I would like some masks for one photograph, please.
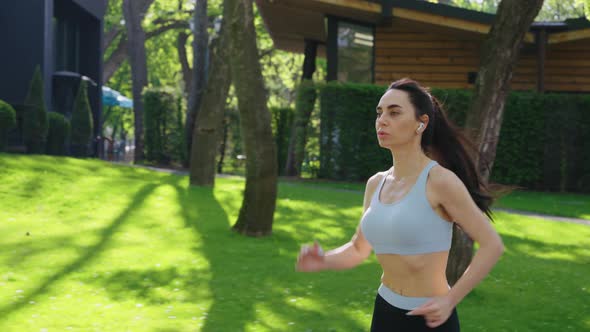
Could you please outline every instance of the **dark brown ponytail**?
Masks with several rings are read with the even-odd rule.
[[[408,94],[410,102],[414,105],[416,119],[425,114],[429,116],[429,123],[423,134],[421,144],[422,150],[431,158],[438,161],[441,165],[455,173],[463,182],[479,209],[492,219],[490,207],[493,201],[486,183],[484,183],[477,171],[474,160],[477,150],[473,144],[447,117],[439,101],[417,82],[410,79],[405,78],[394,82],[389,86],[388,90],[393,89],[404,91]]]

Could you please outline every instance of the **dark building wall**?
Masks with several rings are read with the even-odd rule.
[[[96,18],[102,18],[104,15],[106,8],[106,1],[104,0],[73,0],[74,4],[75,3],[82,8],[87,12],[92,15]],[[63,1],[61,0],[55,0],[58,1]]]
[[[47,104],[50,91],[48,91],[49,80],[47,78],[51,70],[44,65],[44,59],[47,55],[44,42],[45,38],[46,12],[46,6],[51,7],[52,0],[41,1],[37,0],[20,0],[18,1],[1,1],[0,6],[0,38],[1,42],[0,63],[0,99],[16,104],[22,103],[26,96],[35,67],[40,65],[45,78],[45,86],[46,102]],[[25,12],[26,18],[22,17]]]
[[[102,126],[101,119],[102,101],[101,103],[102,62],[102,34],[103,26],[102,19],[107,3],[103,0],[55,0],[55,6],[54,15],[57,21],[66,22],[77,30],[78,38],[76,45],[78,52],[76,64],[75,68],[56,68],[56,70],[62,70],[71,71],[90,78],[96,85],[88,84],[88,94],[90,105],[92,109],[95,132],[95,136],[100,136]],[[68,85],[68,82],[58,80],[54,80],[54,84],[64,84]],[[63,92],[63,86],[57,86],[55,87]],[[77,87],[70,93],[75,94]],[[58,100],[56,104],[61,104]]]
[[[24,102],[35,67],[40,66],[44,82],[45,102],[48,110],[66,113],[72,110],[61,109],[58,105],[63,105],[64,86],[71,90],[77,89],[77,81],[66,83],[67,79],[53,74],[57,71],[67,71],[89,77],[96,85],[89,84],[88,94],[95,125],[95,134],[99,135],[102,129],[101,119],[102,43],[103,16],[106,9],[106,0],[14,0],[6,1],[0,0],[0,99],[13,104],[20,104]],[[77,42],[61,44],[61,51],[59,38],[55,35],[59,30],[60,22],[74,22],[67,29],[76,30]],[[76,55],[72,57],[68,55],[69,59],[77,59],[73,61],[67,60],[68,68],[64,68],[63,63],[55,60],[58,53],[71,52],[74,48]],[[69,96],[70,103],[64,103],[70,106],[73,96]],[[66,87],[74,83],[75,87]]]

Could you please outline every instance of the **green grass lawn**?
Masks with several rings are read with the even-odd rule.
[[[535,212],[545,214],[590,220],[590,195],[586,195],[567,193],[554,193],[534,192],[516,191],[498,200],[496,207],[518,210]]]
[[[533,212],[543,214],[590,220],[590,195],[586,195],[570,193],[534,192],[516,190],[504,196],[503,196],[495,202],[494,207],[499,208]],[[300,180],[292,180],[286,179],[282,182],[289,183],[302,183],[312,187],[328,188],[340,190],[364,192],[365,187],[365,183],[357,182],[348,182],[312,179]]]
[[[218,178],[215,190],[188,187],[188,178],[102,162],[50,157],[0,154],[0,331],[355,331],[368,330],[375,291],[379,284],[380,270],[374,256],[354,270],[311,274],[294,273],[294,264],[300,245],[316,238],[328,249],[349,240],[361,214],[362,193],[303,183],[280,183],[273,236],[259,239],[243,237],[228,230],[238,215],[244,181],[240,178]],[[490,276],[458,306],[463,331],[590,331],[590,226],[549,221],[497,212],[496,227],[504,239],[506,252]]]

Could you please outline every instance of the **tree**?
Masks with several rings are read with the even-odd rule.
[[[195,124],[195,119],[197,119],[202,97],[206,84],[206,78],[208,50],[208,41],[209,37],[208,33],[207,0],[198,0],[195,5],[194,18],[193,61],[193,73],[190,82],[186,82],[190,87],[188,101],[187,113],[185,127],[185,132],[188,151],[191,150],[193,139],[193,131]],[[220,52],[227,52],[223,48],[228,45],[220,45]],[[229,41],[228,38],[221,38],[224,43]],[[226,103],[224,98],[223,103],[222,108]],[[227,91],[221,93],[227,95]],[[221,113],[223,116],[223,109]],[[225,73],[227,76],[229,73]]]
[[[224,5],[224,18],[222,22],[219,37],[215,39],[211,48],[212,56],[209,71],[209,78],[202,96],[194,108],[199,110],[196,115],[195,124],[193,129],[190,159],[190,185],[213,186],[215,178],[215,164],[219,146],[223,135],[223,123],[226,101],[231,80],[230,73],[229,52],[231,48],[231,37],[227,26],[230,15],[229,6]],[[195,20],[200,19],[196,14]]]
[[[135,132],[135,146],[134,161],[138,162],[144,159],[143,128],[143,109],[142,90],[148,84],[147,64],[145,46],[146,36],[141,24],[144,16],[147,10],[154,0],[124,0],[123,7],[128,43],[128,53],[131,69],[133,96]]]
[[[230,15],[228,23],[230,31],[232,47],[232,56],[230,60],[231,74],[238,99],[238,107],[240,112],[241,128],[246,156],[246,184],[244,196],[238,219],[232,228],[237,232],[252,236],[263,236],[271,233],[277,193],[277,165],[276,148],[272,135],[270,114],[266,102],[266,94],[256,41],[256,34],[254,26],[254,16],[251,0],[226,0],[224,5],[228,6]]]
[[[480,66],[475,85],[474,97],[467,121],[467,129],[478,129],[472,135],[479,150],[476,165],[484,181],[487,182],[494,158],[501,125],[505,100],[510,88],[509,84],[519,53],[523,39],[530,26],[543,4],[543,0],[501,0],[493,25],[482,45],[480,59]],[[453,284],[464,272],[471,260],[473,251],[473,242],[459,228],[455,227],[447,274],[449,281]]]
[[[103,83],[107,83],[128,57],[128,46],[129,42],[125,28],[121,23],[124,17],[122,9],[122,0],[109,1],[107,14],[105,16],[105,28],[103,42],[103,48],[105,51],[103,71]],[[159,16],[149,23],[150,28],[145,34],[146,41],[152,39],[172,30],[188,30],[189,26],[184,17],[170,14],[168,10],[155,13]],[[147,10],[140,15],[144,18],[147,14]],[[163,5],[167,5],[166,1]]]
[[[301,167],[304,157],[304,152],[307,141],[307,133],[311,115],[313,111],[317,95],[314,84],[312,80],[303,80],[297,90],[297,95],[294,120],[291,127],[287,156],[286,166],[284,171],[286,176],[300,176],[301,172]]]

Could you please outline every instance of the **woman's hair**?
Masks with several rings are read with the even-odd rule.
[[[477,171],[473,156],[478,152],[473,143],[448,119],[438,100],[430,94],[428,90],[415,81],[407,78],[403,78],[394,82],[389,86],[388,90],[396,89],[407,93],[410,101],[415,109],[415,118],[420,121],[419,117],[425,114],[429,116],[429,123],[423,134],[421,144],[422,150],[430,157],[436,160],[445,167],[455,173],[464,184],[475,203],[489,218],[493,219],[490,208],[493,200],[488,187],[482,180]]]

